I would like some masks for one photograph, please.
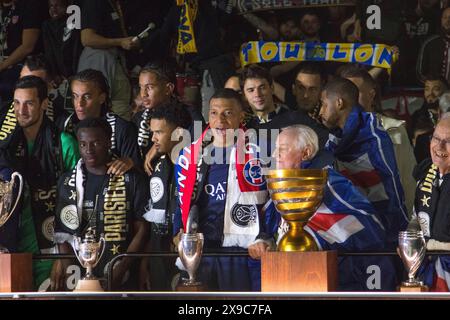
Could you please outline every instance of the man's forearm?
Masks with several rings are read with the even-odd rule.
[[[22,33],[22,44],[18,47],[11,53],[7,59],[0,64],[0,71],[4,70],[20,62],[25,59],[28,55],[32,53],[37,42],[39,37],[40,31],[39,29],[25,29]]]
[[[100,35],[89,29],[86,29],[81,31],[81,41],[84,47],[90,47],[96,49],[107,49],[115,47],[120,47],[121,45],[122,38],[107,38]]]

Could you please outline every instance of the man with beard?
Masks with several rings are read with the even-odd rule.
[[[75,112],[69,115],[64,122],[64,131],[74,134],[74,128],[79,121],[89,118],[94,118],[101,117],[107,120],[111,127],[113,133],[111,137],[111,151],[117,158],[110,163],[108,173],[113,174],[122,174],[133,167],[142,168],[142,160],[137,142],[137,133],[133,124],[123,119],[114,113],[110,112],[109,86],[106,79],[100,71],[91,69],[87,69],[76,74],[71,80],[72,101],[73,101]]]
[[[429,138],[431,135],[439,116],[439,98],[449,86],[443,77],[428,76],[425,81],[424,92],[424,102],[421,108],[413,113],[411,120],[411,137],[415,144],[414,151],[417,162],[419,163],[430,156],[429,151]]]
[[[20,78],[27,76],[35,76],[40,78],[47,83],[48,100],[47,107],[45,111],[45,115],[60,128],[60,122],[64,120],[65,113],[64,110],[64,99],[59,95],[57,90],[53,88],[50,71],[46,62],[40,54],[36,56],[31,56],[27,57],[20,73]],[[18,129],[17,120],[14,111],[14,103],[12,101],[6,103],[0,111],[0,133],[0,142],[6,139],[10,135],[12,131]]]
[[[392,247],[398,242],[398,232],[406,227],[408,218],[404,202],[404,194],[399,175],[392,142],[374,114],[364,112],[358,103],[359,93],[358,89],[349,79],[337,78],[327,83],[321,94],[321,106],[320,115],[323,122],[330,130],[330,137],[325,148],[332,152],[336,158],[338,171],[351,180],[356,187],[367,197],[377,211],[379,217],[385,228],[387,235],[387,244]]]
[[[182,147],[178,146],[179,140],[182,136],[182,129],[188,129],[191,125],[191,118],[188,111],[184,107],[179,104],[169,104],[167,105],[161,105],[152,109],[150,124],[153,146],[159,154],[159,158],[155,159],[153,165],[154,169],[150,179],[150,199],[144,215],[144,219],[151,223],[150,240],[147,242],[146,251],[173,251],[171,233],[173,222],[173,215],[176,205],[174,165],[177,156]],[[171,290],[170,281],[175,272],[174,267],[175,259],[154,258],[142,259],[140,288],[144,290],[155,290],[160,291]]]
[[[320,18],[318,14],[312,11],[308,11],[303,14],[300,20],[301,41],[308,42],[320,42],[320,33],[321,23]]]
[[[178,200],[178,207],[175,213],[173,233],[175,237],[174,242],[178,243],[181,232],[186,230],[188,220],[197,222],[198,231],[204,234],[204,251],[224,248],[228,251],[245,252],[249,245],[260,239],[260,231],[263,224],[261,214],[262,206],[267,200],[266,184],[261,172],[261,162],[258,158],[257,142],[239,126],[244,116],[240,95],[232,89],[220,89],[211,97],[209,119],[210,126],[197,141],[182,150],[175,166],[175,174],[177,178]],[[210,291],[249,291],[252,287],[251,261],[246,257],[203,257],[196,275]]]
[[[36,254],[55,253],[53,238],[53,226],[56,202],[56,187],[58,178],[66,171],[72,169],[79,157],[75,139],[69,134],[60,132],[45,115],[48,100],[47,95],[47,84],[41,79],[35,76],[26,76],[18,81],[14,94],[14,111],[19,127],[5,140],[0,144],[0,167],[9,168],[22,174],[27,185],[24,198],[19,232],[20,236],[19,252],[31,252]],[[44,280],[48,277],[53,261],[34,261],[34,273],[35,283],[38,288],[42,285],[46,287]]]
[[[340,76],[353,82],[358,87],[359,93],[359,103],[365,112],[374,112],[391,139],[393,145],[402,185],[405,193],[405,204],[409,214],[411,214],[413,206],[415,184],[412,173],[416,164],[414,157],[413,149],[406,130],[405,121],[399,120],[385,116],[382,112],[377,83],[366,70],[349,64],[341,70]]]
[[[441,20],[441,34],[429,37],[423,44],[420,50],[417,62],[417,75],[420,81],[424,81],[426,76],[431,74],[443,77],[447,83],[450,79],[450,59],[448,55],[448,51],[450,47],[450,8],[447,8],[442,11]]]
[[[78,123],[76,133],[81,157],[73,171],[65,173],[58,181],[58,198],[55,221],[55,240],[61,253],[71,254],[73,251],[70,245],[74,236],[84,237],[89,228],[95,230],[96,235],[104,234],[105,243],[104,255],[94,270],[95,274],[99,277],[106,276],[108,263],[117,255],[128,252],[139,252],[143,249],[148,232],[148,225],[142,218],[149,193],[148,184],[144,175],[133,169],[123,174],[108,174],[108,167],[112,157],[110,153],[112,129],[108,122],[101,118],[86,118]],[[65,286],[66,272],[69,260],[57,260],[54,264],[51,276],[51,290],[62,290]],[[113,289],[118,289],[127,279],[127,272],[131,265],[131,259],[123,259],[113,268]]]

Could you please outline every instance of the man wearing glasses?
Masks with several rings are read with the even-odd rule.
[[[450,204],[448,200],[448,195],[450,191],[450,113],[444,113],[437,125],[431,138],[430,147],[431,158],[426,159],[417,166],[414,175],[418,182],[416,190],[415,204],[414,205],[415,210],[413,220],[417,219],[427,241],[427,250],[450,250]],[[445,276],[450,270],[450,257],[446,256],[432,256],[430,260],[425,259],[425,266],[423,269],[423,279],[426,285],[429,286],[431,291],[449,291],[450,280]]]

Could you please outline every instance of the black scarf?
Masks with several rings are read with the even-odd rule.
[[[31,154],[28,154],[27,141],[21,127],[16,127],[7,138],[0,143],[0,166],[9,168],[22,174],[29,187],[31,195],[31,205],[39,248],[44,252],[53,247],[53,227],[54,211],[56,204],[56,187],[58,179],[63,171],[63,162],[61,152],[60,134],[54,125],[45,115],[32,149]]]
[[[156,161],[154,167],[155,169],[150,180],[150,198],[148,207],[144,216],[146,220],[155,224],[154,231],[158,234],[166,236],[171,228],[170,224],[172,220],[171,213],[171,203],[174,199],[175,187],[173,176],[174,165],[171,161],[169,156],[164,155]]]
[[[128,206],[131,202],[130,195],[126,187],[130,177],[126,174],[124,175],[109,175],[106,178],[96,205],[97,210],[94,210],[96,231],[97,235],[104,234],[106,242],[105,252],[95,270],[99,276],[103,276],[102,270],[106,270],[107,263],[115,256],[122,253],[125,253],[130,241],[130,235],[131,213]],[[58,190],[59,194],[59,200],[56,217],[57,231],[68,234],[83,237],[88,226],[83,223],[82,214],[87,172],[83,161],[80,159],[71,176],[65,180]]]
[[[450,203],[447,201],[447,197],[450,191],[450,174],[444,175],[442,178],[440,184],[440,176],[438,168],[433,164],[431,164],[423,171],[416,190],[415,205],[415,211],[425,236],[443,242],[450,242]]]
[[[136,114],[134,118],[134,122],[138,128],[138,143],[142,158],[145,157],[146,153],[149,151],[153,144],[151,140],[152,136],[150,129],[151,110],[146,108],[142,111]]]

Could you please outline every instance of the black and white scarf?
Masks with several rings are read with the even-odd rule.
[[[22,129],[18,126],[0,142],[0,167],[7,167],[22,174],[29,187],[31,195],[31,205],[38,243],[40,249],[42,253],[50,253],[53,249],[53,232],[54,212],[56,204],[56,186],[59,178],[63,171],[63,162],[61,148],[60,136],[58,131],[52,122],[45,115],[35,141],[32,152],[29,154],[27,146],[27,141]]]
[[[128,207],[131,195],[127,191],[126,186],[130,178],[126,175],[109,175],[105,181],[100,193],[96,206],[99,210],[94,210],[96,235],[104,234],[106,245],[104,255],[96,269],[99,270],[106,270],[106,264],[116,255],[126,252],[130,239],[130,220],[131,214]],[[86,184],[87,170],[82,159],[80,159],[70,177],[66,179],[59,191],[59,201],[57,211],[56,222],[57,228],[55,234],[55,242],[60,243],[67,242],[72,244],[75,236],[83,237],[89,224],[93,217],[89,217],[86,223],[83,224],[83,206]]]
[[[150,198],[144,217],[147,221],[152,222],[156,225],[156,229],[158,234],[164,235],[168,234],[169,226],[171,221],[170,202],[172,201],[174,190],[173,171],[174,167],[169,157],[163,154],[157,161],[154,167],[155,169],[150,180]]]

